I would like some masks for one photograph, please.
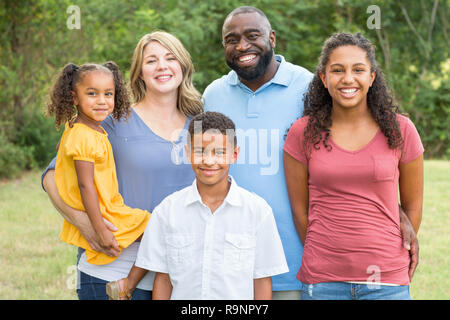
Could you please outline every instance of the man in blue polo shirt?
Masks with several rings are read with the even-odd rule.
[[[312,73],[302,67],[291,64],[279,55],[274,55],[275,35],[266,16],[259,9],[252,7],[241,7],[232,11],[225,20],[222,31],[226,62],[232,70],[229,74],[217,79],[206,88],[203,96],[206,111],[223,112],[236,123],[238,143],[241,149],[240,158],[230,170],[231,175],[245,188],[263,197],[272,207],[288,264],[289,272],[273,277],[273,299],[300,299],[301,283],[295,278],[301,264],[302,246],[294,225],[285,182],[282,159],[282,150],[286,131],[297,118],[301,116],[303,109],[303,96],[312,78]]]

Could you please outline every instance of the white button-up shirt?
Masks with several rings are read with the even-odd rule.
[[[239,187],[230,176],[231,185],[228,194],[218,209],[214,213],[202,202],[195,180],[192,185],[167,197],[154,210],[141,242],[136,262],[137,266],[152,271],[169,274],[173,288],[171,299],[254,299],[253,279],[267,277],[288,272],[288,268],[272,211],[267,202],[257,195]]]

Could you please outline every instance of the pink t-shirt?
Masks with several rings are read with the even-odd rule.
[[[331,137],[327,140],[332,147],[332,151],[327,151],[321,141],[319,150],[312,148],[311,156],[306,155],[303,145],[304,131],[309,117],[303,117],[297,120],[290,129],[283,150],[308,167],[309,201],[308,226],[301,266],[297,277],[301,282],[309,284],[337,281],[364,281],[405,285],[409,284],[408,269],[410,260],[408,251],[403,248],[400,229],[398,201],[399,179],[399,163],[406,163],[415,159],[423,153],[424,149],[414,124],[406,117],[397,115],[404,143],[402,150],[389,149],[386,138],[380,130],[366,146],[356,151],[345,150],[336,145]]]

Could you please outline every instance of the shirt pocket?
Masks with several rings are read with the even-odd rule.
[[[390,181],[394,180],[398,162],[396,158],[392,156],[382,156],[378,155],[376,156],[372,156],[373,164],[373,178],[375,182]]]
[[[224,261],[225,267],[235,271],[253,270],[255,257],[256,237],[250,235],[244,234],[239,234],[225,233]]]
[[[193,263],[194,249],[194,244],[195,236],[192,234],[166,234],[167,255],[169,267],[177,267],[188,264]]]

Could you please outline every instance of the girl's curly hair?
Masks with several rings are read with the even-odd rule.
[[[402,145],[403,141],[396,116],[396,114],[401,112],[393,97],[387,85],[382,71],[378,66],[376,62],[374,49],[370,41],[361,35],[361,33],[352,34],[346,33],[338,33],[333,35],[325,41],[314,76],[305,97],[303,116],[309,116],[308,122],[304,132],[304,148],[310,153],[312,147],[319,150],[321,141],[326,149],[330,151],[332,148],[328,141],[330,135],[332,103],[332,99],[328,91],[324,86],[320,78],[320,73],[325,73],[325,68],[329,60],[331,54],[337,47],[350,45],[357,46],[365,51],[368,59],[371,65],[371,72],[375,71],[376,75],[372,85],[369,89],[367,95],[367,104],[371,114],[383,133],[386,137],[389,148],[394,149]]]
[[[55,115],[55,122],[57,129],[62,124],[68,122],[71,127],[77,114],[77,110],[73,103],[73,96],[72,92],[76,92],[76,85],[82,80],[86,73],[99,70],[113,74],[115,88],[114,101],[114,107],[112,115],[117,120],[128,117],[130,110],[130,103],[128,93],[120,71],[118,66],[114,61],[109,61],[102,65],[89,63],[78,66],[73,63],[66,64],[61,71],[50,93],[50,100],[47,111],[50,116]]]

